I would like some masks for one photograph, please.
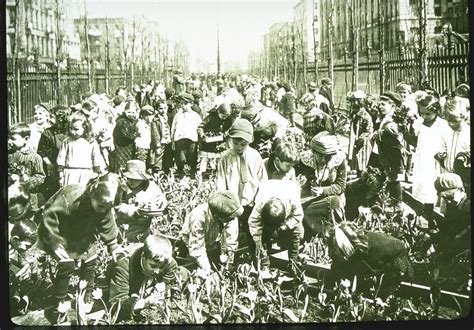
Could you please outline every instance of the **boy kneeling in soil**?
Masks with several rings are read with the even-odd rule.
[[[214,192],[209,198],[207,203],[202,204],[196,207],[191,213],[186,216],[181,234],[182,240],[178,244],[181,254],[187,254],[196,259],[197,263],[203,274],[208,274],[211,270],[210,260],[215,262],[220,252],[219,261],[227,266],[231,266],[234,262],[234,257],[238,242],[238,234],[239,230],[237,221],[230,221],[242,215],[243,209],[237,195],[229,191]]]
[[[163,300],[167,285],[172,285],[179,282],[184,283],[189,279],[189,271],[183,267],[178,266],[172,255],[172,244],[166,237],[157,234],[148,236],[145,240],[143,246],[139,248],[128,257],[120,259],[116,264],[113,270],[110,285],[109,302],[113,304],[120,301],[121,305],[119,319],[129,319],[134,316],[136,312],[150,305],[159,303]]]
[[[289,261],[288,270],[295,276],[295,271],[294,266],[299,266],[298,255],[300,242],[304,235],[303,220],[303,211],[300,198],[300,188],[298,184],[293,181],[281,180],[268,180],[261,183],[255,199],[255,205],[249,218],[249,229],[256,246],[256,259],[261,258],[261,265],[264,269],[269,267],[269,261],[267,250],[271,248],[272,241],[276,240],[281,247],[288,250]]]

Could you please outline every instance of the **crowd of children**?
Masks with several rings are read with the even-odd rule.
[[[366,195],[365,185],[351,185],[349,191],[359,196],[345,195],[349,174],[354,173],[360,180],[376,169],[396,212],[402,212],[402,182],[413,181],[411,194],[424,206],[423,216],[429,221],[430,234],[448,257],[470,250],[470,134],[468,86],[461,84],[452,95],[442,96],[429,87],[412,93],[410,84],[400,83],[396,91],[383,93],[377,100],[361,91],[354,91],[347,96],[350,129],[348,150],[343,150],[336,129],[338,113],[331,98],[332,81],[328,78],[322,79],[320,90],[313,81],[307,86],[309,92],[298,98],[291,83],[262,81],[248,76],[224,75],[214,81],[193,75],[189,83],[177,72],[170,89],[158,81],[152,81],[128,93],[125,87],[118,88],[114,96],[88,95],[77,105],[51,107],[43,103],[35,106],[33,124],[18,123],[9,127],[9,228],[11,250],[32,238],[18,232],[35,232],[37,246],[57,262],[57,270],[52,279],[55,304],[66,299],[69,279],[76,271],[88,284],[88,293],[93,287],[97,256],[96,233],[102,239],[114,259],[110,285],[110,303],[122,301],[122,317],[132,317],[134,312],[153,302],[141,294],[159,281],[171,286],[177,278],[186,281],[190,271],[176,264],[176,254],[191,257],[196,263],[201,275],[212,273],[214,265],[222,265],[231,272],[235,266],[239,235],[243,236],[251,255],[266,272],[270,265],[268,255],[274,241],[289,252],[288,272],[294,275],[301,262],[299,255],[302,241],[320,233],[332,250],[336,270],[344,272],[344,263],[355,266],[362,259],[373,267],[381,266],[370,262],[372,252],[381,248],[387,272],[412,273],[404,246],[397,239],[375,233],[364,233],[352,223],[351,201]],[[165,236],[148,234],[152,219],[166,209],[167,201],[161,188],[151,175],[160,173],[204,181],[211,172],[217,176],[216,192],[185,217],[180,236],[173,247]],[[120,237],[127,237],[127,241],[144,243],[142,247],[129,256],[121,246]],[[291,142],[290,131],[298,125],[298,115],[303,121],[299,131],[304,138],[301,146]],[[444,223],[436,223],[432,215],[436,206],[445,216]],[[119,235],[119,224],[127,224],[125,233]],[[10,265],[22,265],[16,254]],[[19,266],[11,267],[11,276],[16,277]],[[378,196],[366,198],[363,204],[371,203]],[[271,149],[262,148],[266,142]]]

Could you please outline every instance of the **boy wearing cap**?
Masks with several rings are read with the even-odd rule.
[[[374,132],[371,136],[371,138],[374,142],[372,153],[369,160],[369,165],[384,170],[380,164],[379,155],[379,143],[381,135],[383,131],[384,126],[389,122],[393,122],[392,118],[395,111],[396,106],[395,102],[401,105],[402,100],[400,95],[392,92],[388,92],[381,95],[377,104],[377,109],[378,111],[377,118],[373,124],[374,128]]]
[[[289,261],[289,266],[290,271],[292,262],[298,262],[298,253],[300,241],[303,237],[304,231],[302,222],[303,220],[303,211],[300,199],[300,188],[298,184],[292,181],[270,180],[261,182],[255,200],[255,205],[248,220],[250,233],[256,246],[256,257],[262,257],[262,267],[269,267],[268,251],[271,247],[272,240],[276,239],[281,246],[288,249]]]
[[[153,119],[154,113],[153,107],[149,105],[145,105],[141,109],[137,123],[137,127],[138,135],[134,140],[135,146],[135,158],[144,162],[148,165],[150,164],[150,157],[151,135],[151,123]]]
[[[194,99],[192,95],[187,93],[181,93],[179,97],[180,107],[173,120],[171,128],[171,137],[174,148],[177,168],[177,173],[178,177],[182,177],[184,174],[184,167],[187,163],[190,167],[191,172],[190,173],[191,177],[195,176],[197,168],[197,152],[198,132],[198,128],[202,121],[200,116],[192,110],[192,104]]]
[[[366,95],[363,91],[359,90],[349,94],[347,98],[350,108],[351,125],[350,129],[349,146],[348,159],[352,169],[357,171],[358,175],[367,170],[370,154],[372,150],[372,145],[370,138],[373,132],[373,123],[370,115],[365,108],[365,99]]]
[[[395,108],[401,105],[402,99],[398,93],[388,92],[380,96],[379,110],[381,118],[380,125],[376,133],[376,144],[374,148],[378,153],[378,160],[387,178],[387,190],[394,203],[394,207],[396,211],[401,211],[402,192],[400,183],[404,178],[406,150],[403,135],[399,127],[393,120],[393,115]]]
[[[326,98],[328,100],[329,104],[328,113],[329,115],[333,115],[335,109],[332,97],[332,83],[331,79],[326,77],[321,80],[321,86],[319,90],[319,94]]]
[[[148,234],[151,223],[153,217],[160,214],[166,208],[167,204],[166,198],[160,188],[151,178],[146,172],[146,167],[144,162],[140,160],[131,160],[127,162],[125,170],[122,172],[122,176],[126,181],[126,190],[120,198],[122,202],[116,207],[118,224],[127,224],[129,228],[125,230],[125,237],[128,241],[133,242],[139,241]]]
[[[231,140],[232,147],[224,153],[218,164],[217,179],[217,191],[228,190],[236,194],[244,208],[244,212],[239,220],[241,228],[248,236],[250,247],[253,248],[253,242],[250,238],[250,234],[248,230],[248,217],[252,209],[255,196],[260,182],[267,179],[267,175],[263,160],[258,152],[249,146],[253,139],[253,128],[250,122],[244,119],[237,118],[229,131],[229,136]]]
[[[154,172],[163,170],[166,173],[170,166],[165,167],[166,161],[172,160],[173,156],[171,146],[171,131],[168,122],[168,113],[167,115],[168,106],[165,100],[159,100],[155,105],[156,112],[151,124],[151,143],[152,163],[151,165]]]
[[[181,234],[182,240],[186,247],[190,256],[196,259],[199,268],[208,274],[211,270],[211,266],[210,261],[215,262],[216,256],[219,255],[219,261],[227,266],[232,266],[238,242],[238,223],[235,219],[243,214],[243,209],[237,195],[227,190],[223,190],[214,193],[209,197],[208,202],[197,206],[191,213],[186,216]]]
[[[285,91],[285,95],[284,93],[279,103],[279,108],[280,114],[281,114],[286,118],[287,118],[291,125],[294,125],[294,114],[296,110],[296,97],[290,86],[286,83],[282,83],[282,87]]]

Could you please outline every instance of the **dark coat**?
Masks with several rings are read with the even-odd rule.
[[[404,155],[402,151],[404,148],[403,146],[397,138],[393,136],[384,129],[381,135],[379,146],[379,159],[381,164],[384,168],[388,172],[390,176],[395,176],[399,174],[403,173],[405,161],[404,159]]]
[[[331,96],[331,92],[330,90],[323,87],[321,87],[319,91],[319,94],[323,96],[329,101],[329,106],[330,104],[328,111],[329,111],[328,114],[331,115],[333,114],[334,110],[334,104]]]
[[[209,113],[203,120],[199,127],[198,132],[202,140],[204,135],[215,136],[223,134],[229,130],[236,118],[235,114],[231,114],[227,119],[223,120],[219,117],[217,111],[215,110]],[[217,147],[223,142],[215,142],[207,143],[201,140],[201,150],[207,152],[218,152]]]
[[[113,172],[118,173],[121,167],[125,166],[126,162],[132,159],[134,155],[134,140],[138,135],[137,120],[128,118],[124,114],[117,119],[116,125],[113,132],[113,137],[115,146],[115,150],[110,153],[110,170]]]
[[[38,226],[38,238],[39,244],[44,251],[52,255],[55,249],[62,245],[72,258],[77,258],[88,250],[96,241],[95,235],[98,233],[101,238],[111,251],[117,246],[117,238],[118,231],[114,215],[112,210],[102,214],[96,213],[92,208],[90,195],[86,190],[86,185],[69,185],[62,188],[54,195],[49,200],[46,204]]]
[[[141,259],[143,251],[143,247],[141,247],[128,257],[120,259],[113,270],[110,285],[109,299],[110,303],[121,301],[121,309],[120,316],[125,317],[129,317],[138,298],[132,296],[132,294],[139,294],[140,289],[146,277],[141,266]],[[154,280],[154,283],[162,282],[169,284],[176,279],[175,275],[178,269],[178,265],[174,259],[171,259],[163,268],[162,270]]]
[[[335,242],[335,238],[333,236],[329,248],[329,255],[333,261],[331,268],[336,276],[352,279],[357,274],[359,278],[361,277],[385,274],[384,279],[386,292],[388,292],[398,286],[404,274],[412,280],[414,273],[413,266],[410,261],[404,243],[400,240],[384,233],[374,232],[366,232],[368,243],[368,251],[365,253],[358,249],[347,261],[343,259]]]

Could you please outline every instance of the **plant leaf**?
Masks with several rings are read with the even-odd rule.
[[[90,320],[94,321],[93,325],[98,325],[99,323],[103,318],[106,313],[105,314],[105,310],[99,310],[99,311],[89,314],[88,317]]]
[[[221,315],[217,314],[214,314],[207,318],[204,322],[205,324],[208,323],[222,323],[222,319]],[[217,321],[215,322],[210,322],[212,321]]]
[[[251,309],[248,308],[240,304],[236,303],[234,304],[235,308],[241,313],[249,317],[250,320],[252,317],[252,313]]]
[[[307,309],[309,302],[309,296],[307,295],[305,295],[304,306],[302,310],[301,309],[301,313],[300,317],[299,322],[303,322],[302,321],[306,315]]]
[[[296,323],[299,322],[299,319],[294,313],[291,309],[286,308],[284,309],[283,310],[283,314],[287,316],[291,321]]]

